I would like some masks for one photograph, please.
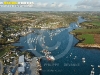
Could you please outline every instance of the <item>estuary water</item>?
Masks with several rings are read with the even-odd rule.
[[[96,75],[100,75],[100,67],[99,69],[100,61],[100,51],[97,49],[90,49],[75,47],[75,43],[76,45],[78,42],[78,41],[71,33],[70,35],[70,31],[72,31],[74,29],[78,28],[78,27],[77,23],[70,23],[70,26],[67,28],[59,28],[54,30],[40,29],[34,29],[33,28],[34,32],[27,35],[28,36],[20,37],[20,41],[19,39],[18,43],[14,43],[15,46],[22,46],[24,47],[20,50],[24,51],[27,50],[31,52],[37,56],[40,57],[44,56],[44,55],[41,51],[44,49],[46,49],[51,52],[51,55],[55,57],[55,61],[49,61],[44,58],[42,58],[41,63],[42,67],[42,71],[39,73],[42,75],[91,75],[89,74]],[[78,23],[84,22],[85,20],[80,17],[78,17]]]

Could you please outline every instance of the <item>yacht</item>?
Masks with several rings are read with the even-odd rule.
[[[56,59],[54,57],[50,55],[52,53],[47,50],[42,50],[41,52],[45,54],[46,59],[50,61],[54,61]]]
[[[46,60],[52,61],[56,60],[55,59],[53,56],[49,55],[45,57],[48,59]]]

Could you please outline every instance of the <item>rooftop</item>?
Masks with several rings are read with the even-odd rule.
[[[24,55],[23,55],[19,57],[19,63],[25,62],[24,61]]]

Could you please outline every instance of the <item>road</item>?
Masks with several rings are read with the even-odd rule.
[[[3,69],[2,61],[0,59],[0,75],[2,75]]]
[[[38,71],[37,70],[37,60],[36,59],[38,58],[34,57],[31,63],[30,63],[31,75],[39,75]]]

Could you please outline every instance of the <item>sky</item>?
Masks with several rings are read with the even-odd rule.
[[[33,5],[29,7],[0,7],[0,11],[100,11],[100,0],[0,0],[0,2],[9,1],[25,2],[33,2]]]

